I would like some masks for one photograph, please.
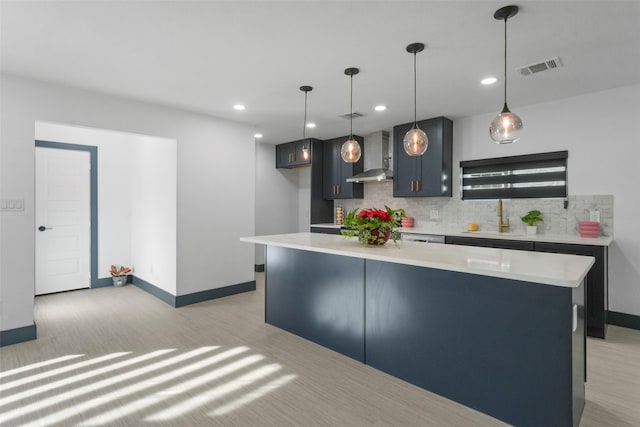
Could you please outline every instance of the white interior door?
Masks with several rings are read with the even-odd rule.
[[[36,295],[90,287],[90,152],[81,151],[36,147],[36,213],[35,218],[36,222],[35,291]]]

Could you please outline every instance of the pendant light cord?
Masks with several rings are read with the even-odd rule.
[[[354,74],[350,75],[350,139],[353,140],[352,128],[353,112],[353,75]]]
[[[306,139],[306,130],[307,112],[307,91],[305,91],[305,104],[304,113],[303,132],[303,140]]]
[[[504,34],[504,78],[505,82],[504,87],[504,105],[506,109],[507,101],[507,19],[508,19],[505,15]]]
[[[417,76],[416,57],[417,52],[414,52],[414,128],[417,128]]]

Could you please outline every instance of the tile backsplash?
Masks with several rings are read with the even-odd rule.
[[[356,208],[366,208],[370,207],[381,208],[386,204],[394,209],[403,208],[408,215],[415,218],[415,227],[426,228],[435,232],[456,230],[463,231],[469,222],[477,222],[480,231],[497,231],[497,201],[463,201],[457,198],[393,198],[393,181],[378,183],[366,183],[364,189],[364,199],[335,200],[334,206],[342,206],[346,213]],[[542,211],[544,223],[537,223],[539,234],[577,234],[578,221],[589,220],[589,210],[596,210],[600,212],[601,233],[607,236],[613,236],[613,195],[574,195],[568,197],[568,207],[564,209],[564,199],[517,199],[503,200],[503,216],[509,219],[512,232],[524,231],[524,225],[519,218],[529,211],[536,209]]]

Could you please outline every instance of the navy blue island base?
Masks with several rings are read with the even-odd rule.
[[[584,406],[585,374],[584,283],[575,288],[556,286],[338,255],[267,245],[266,266],[266,322],[334,350],[397,377],[511,424],[521,426],[578,426]]]

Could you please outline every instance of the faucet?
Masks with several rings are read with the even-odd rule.
[[[501,233],[508,229],[509,229],[510,226],[508,217],[504,223],[503,220],[503,207],[502,200],[498,200],[497,214],[499,218],[499,225],[498,223],[499,232]]]

